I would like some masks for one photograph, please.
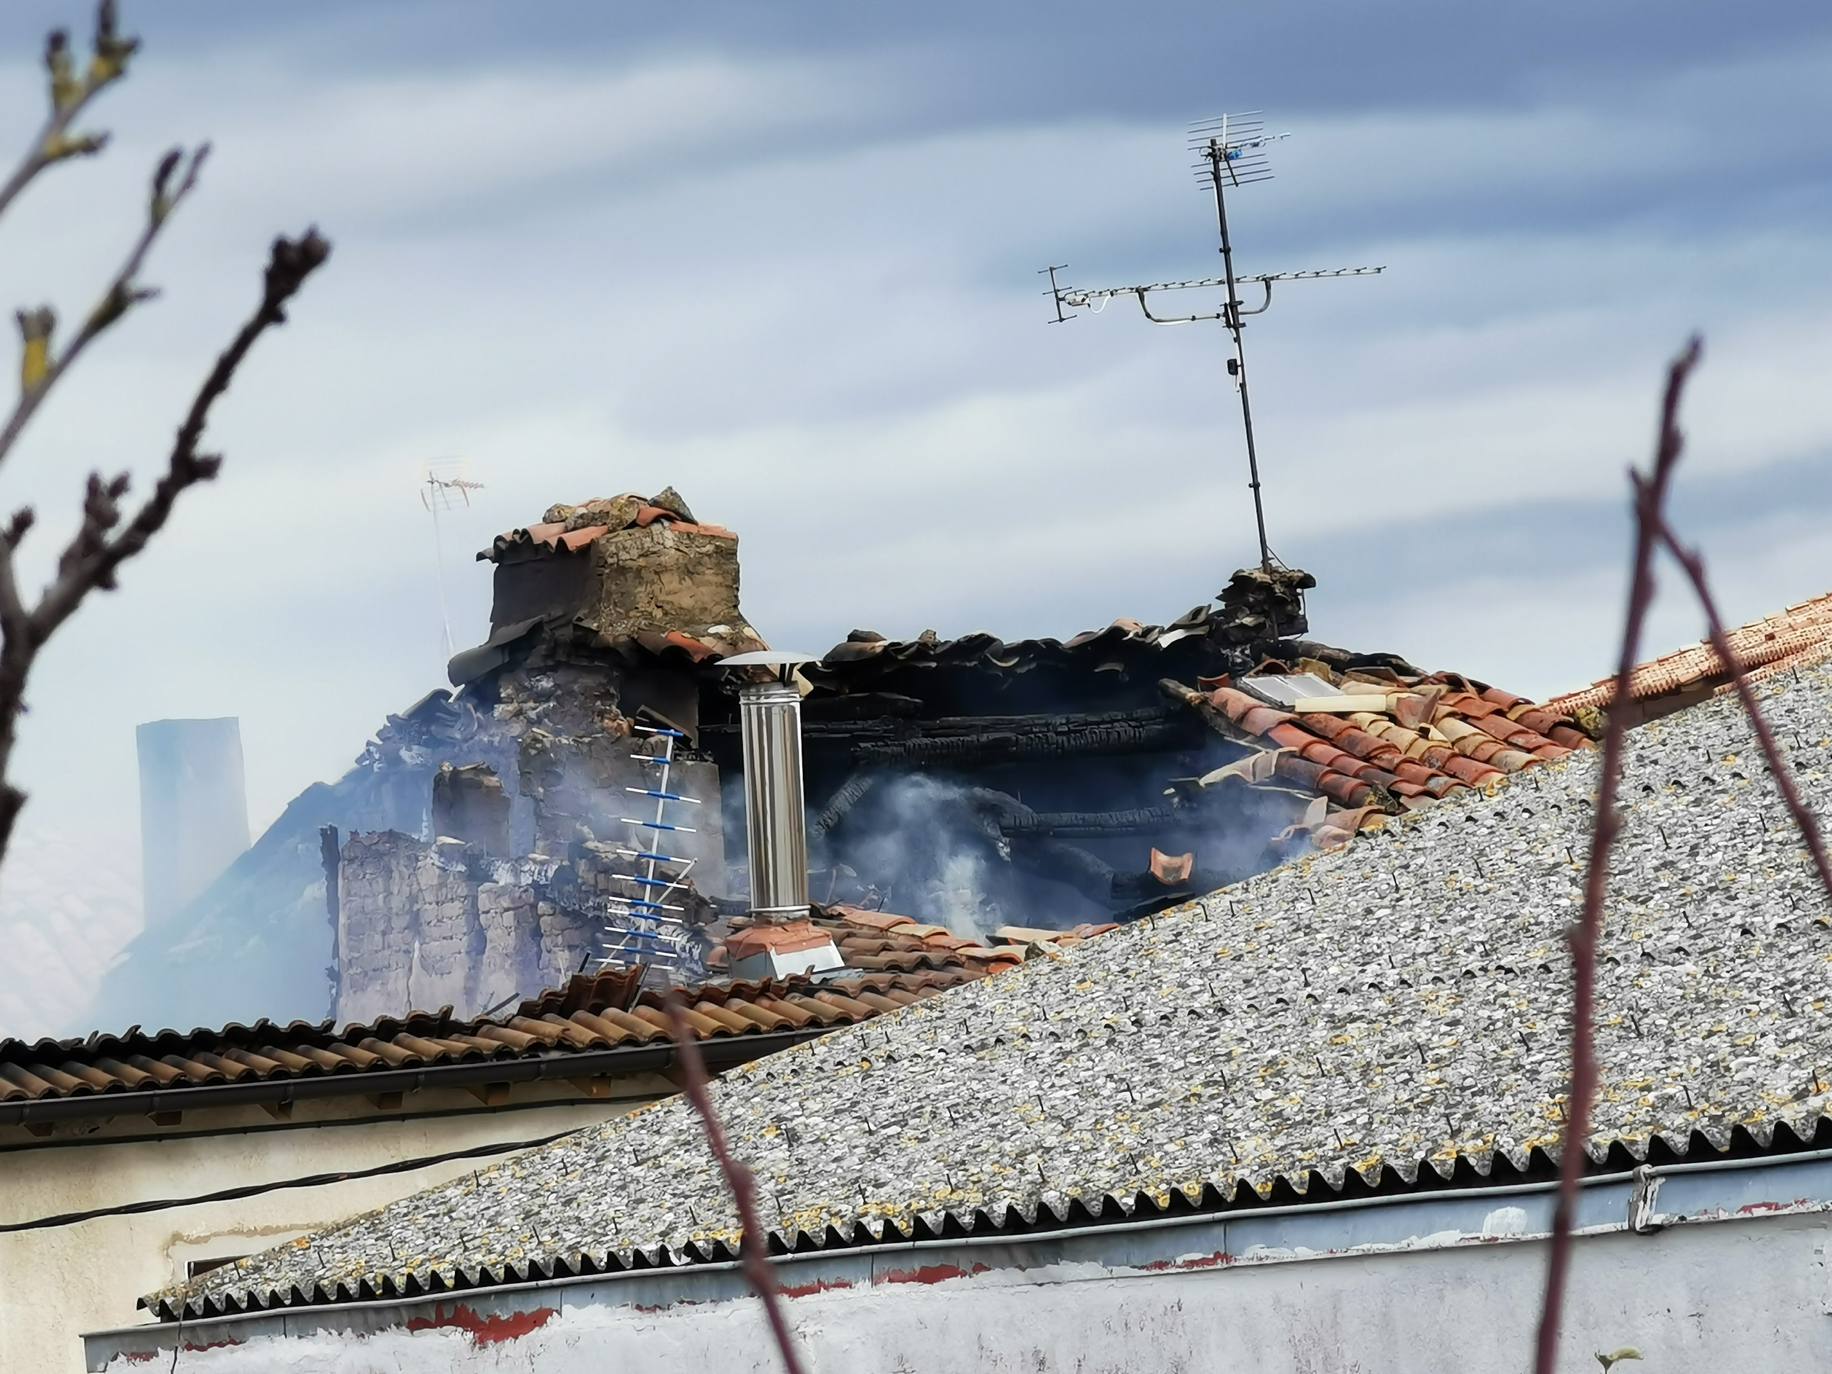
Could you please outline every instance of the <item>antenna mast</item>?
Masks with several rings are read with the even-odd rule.
[[[462,475],[462,459],[436,459],[427,462],[420,492],[421,503],[431,514],[434,534],[436,578],[442,626],[448,659],[455,653],[446,594],[440,512],[452,509],[454,495],[468,508],[470,504],[469,491],[482,489],[483,484],[465,479]]]
[[[1299,271],[1236,277],[1225,192],[1272,178],[1267,148],[1271,143],[1289,137],[1288,133],[1266,134],[1260,111],[1200,121],[1190,126],[1188,148],[1198,158],[1192,165],[1199,182],[1213,194],[1223,267],[1223,277],[1161,282],[1111,288],[1085,289],[1060,285],[1057,276],[1068,264],[1055,264],[1039,271],[1048,274],[1057,317],[1051,323],[1073,320],[1076,307],[1099,313],[1115,296],[1134,295],[1147,321],[1164,325],[1221,321],[1232,335],[1233,353],[1226,365],[1239,396],[1262,569],[1271,572],[1276,562],[1268,541],[1244,350],[1244,317],[1262,313],[1270,307],[1274,282],[1376,275],[1385,271],[1383,266]],[[1155,314],[1148,299],[1152,293],[1217,287],[1225,289],[1225,301],[1218,312],[1180,316]],[[1240,295],[1241,285],[1261,285],[1264,294],[1258,306],[1245,308]]]

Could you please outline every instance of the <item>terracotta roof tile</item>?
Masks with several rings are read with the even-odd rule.
[[[847,924],[880,931],[891,931],[901,926],[915,925],[913,918],[893,913],[866,910],[852,906],[836,905],[825,909],[836,914]]]
[[[1472,759],[1456,756],[1444,760],[1443,769],[1459,780],[1472,785],[1479,785],[1504,776],[1500,771]]]
[[[511,1015],[460,1020],[449,1011],[419,1012],[335,1031],[330,1023],[257,1024],[64,1040],[0,1041],[0,1105],[110,1094],[130,1113],[137,1095],[154,1090],[348,1074],[352,1093],[362,1092],[362,1076],[373,1071],[555,1055],[653,1043],[670,1038],[658,993],[638,990],[633,975],[621,971],[582,976],[521,1004]],[[861,1020],[1020,962],[1024,950],[1014,946],[989,951],[952,936],[949,943],[823,981],[800,977],[764,983],[708,984],[686,990],[689,1022],[698,1036],[709,1039]]]
[[[1274,726],[1267,732],[1266,737],[1282,747],[1303,749],[1316,739],[1302,726],[1288,720]]]
[[[1287,713],[1268,706],[1255,706],[1241,717],[1237,723],[1244,729],[1255,735],[1266,735],[1276,726],[1293,718]]]
[[[758,924],[736,931],[726,939],[727,958],[733,961],[772,951],[786,954],[824,946],[833,942],[831,933],[815,927],[812,922],[804,920],[774,924]]]
[[[1731,650],[1747,669],[1772,671],[1814,661],[1832,650],[1832,592],[1731,630],[1727,636]],[[1728,690],[1731,675],[1708,642],[1702,642],[1640,664],[1631,674],[1631,701],[1644,702],[1667,696]],[[1566,714],[1586,708],[1605,708],[1615,699],[1613,676],[1545,703],[1545,709]]]
[[[576,507],[555,507],[555,513],[571,511],[565,519],[538,522],[497,536],[490,549],[478,552],[478,560],[496,561],[512,551],[533,549],[550,553],[577,552],[612,531],[662,524],[680,533],[732,540],[737,536],[726,527],[690,521],[674,511],[642,497],[628,495],[585,502]]]

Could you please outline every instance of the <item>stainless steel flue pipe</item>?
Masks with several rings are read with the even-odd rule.
[[[792,682],[774,681],[744,685],[739,693],[749,867],[751,913],[767,920],[805,916],[809,909],[808,867],[799,692]]]

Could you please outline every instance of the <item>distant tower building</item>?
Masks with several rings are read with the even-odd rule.
[[[149,929],[183,909],[249,847],[243,767],[238,718],[160,720],[137,726],[141,810],[144,918]]]

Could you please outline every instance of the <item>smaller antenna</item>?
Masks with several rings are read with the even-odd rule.
[[[455,653],[446,594],[440,513],[452,510],[460,499],[467,509],[470,505],[470,491],[483,489],[483,484],[468,480],[463,476],[464,460],[457,458],[429,459],[424,465],[419,491],[420,500],[432,517],[434,536],[437,586],[442,626],[448,659]]]
[[[1050,294],[1053,298],[1056,309],[1056,319],[1048,322],[1065,322],[1075,317],[1072,313],[1065,314],[1063,308],[1065,301],[1064,292],[1056,277],[1056,272],[1067,269],[1068,263],[1051,265],[1038,271],[1038,275],[1048,274],[1050,281]]]
[[[1189,126],[1188,150],[1199,159],[1191,165],[1203,190],[1207,192],[1215,186],[1218,170],[1227,172],[1227,189],[1273,179],[1267,149],[1269,144],[1291,137],[1289,132],[1266,134],[1260,111],[1250,111],[1196,122]]]

